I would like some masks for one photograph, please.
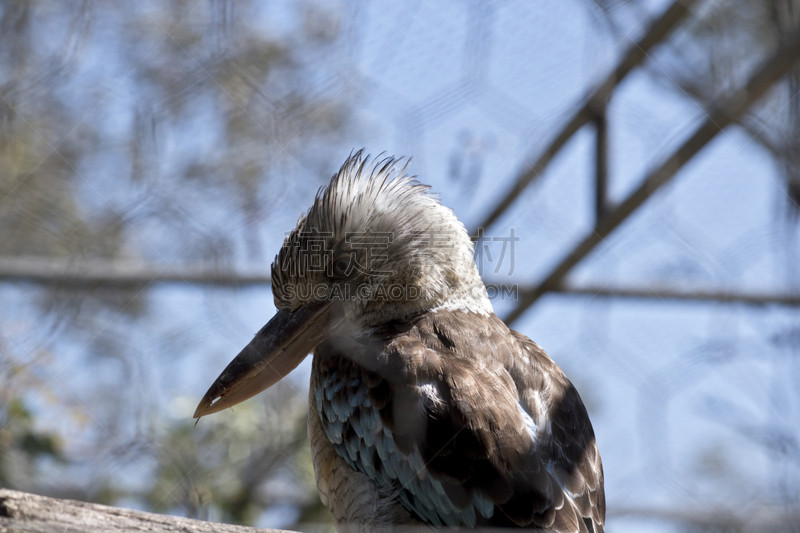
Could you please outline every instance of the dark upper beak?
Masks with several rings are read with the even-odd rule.
[[[276,383],[294,369],[311,352],[322,339],[342,321],[341,313],[336,313],[337,306],[329,302],[308,305],[294,311],[281,310],[258,332],[250,343],[234,358],[211,386],[199,404],[193,416],[195,418],[214,413],[235,405],[261,392]]]

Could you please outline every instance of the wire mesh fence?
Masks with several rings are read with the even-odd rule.
[[[798,9],[795,1],[708,1],[422,2],[406,3],[135,2],[128,4],[17,2],[0,7],[0,408],[0,486],[230,522],[308,529],[331,526],[316,495],[305,433],[308,363],[275,389],[231,411],[192,425],[191,414],[205,387],[273,313],[268,264],[299,216],[353,148],[413,158],[409,170],[432,188],[476,237],[477,264],[486,282],[514,290],[497,292],[494,311],[545,348],[575,383],[590,411],[605,467],[610,531],[795,531],[800,477],[798,456],[800,251],[798,232]]]

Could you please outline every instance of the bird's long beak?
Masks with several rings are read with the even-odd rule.
[[[325,302],[303,307],[294,311],[281,310],[258,332],[250,343],[233,359],[208,390],[198,406],[193,416],[197,418],[217,412],[233,406],[261,392],[276,383],[299,365],[324,337],[342,321],[341,313],[336,313],[337,306],[330,302]]]

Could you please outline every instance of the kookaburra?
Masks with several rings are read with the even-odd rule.
[[[357,152],[347,160],[286,239],[272,266],[272,291],[278,312],[217,378],[200,403],[193,417],[197,418],[226,409],[272,386],[313,352],[309,400],[308,430],[319,496],[330,509],[338,531],[389,529],[400,526],[445,526],[463,528],[519,527],[551,532],[602,532],[606,518],[602,463],[588,414],[576,389],[543,349],[520,333],[509,329],[495,314],[475,264],[471,238],[457,217],[392,158],[374,161]]]

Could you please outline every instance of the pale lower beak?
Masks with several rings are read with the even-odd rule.
[[[259,331],[251,342],[234,358],[211,386],[199,404],[193,416],[197,418],[231,407],[261,392],[276,383],[290,372],[342,321],[341,314],[333,312],[336,307],[332,302],[324,302],[303,307],[294,311],[281,310]]]

